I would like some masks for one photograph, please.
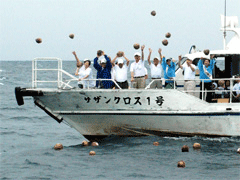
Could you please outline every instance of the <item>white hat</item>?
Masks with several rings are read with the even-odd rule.
[[[156,55],[156,57],[153,58],[159,60],[159,59]]]
[[[106,63],[106,59],[104,58],[100,60],[100,63]]]
[[[141,54],[138,52],[137,52],[133,55],[136,56],[140,56],[141,58]]]
[[[123,59],[118,59],[118,64],[123,64]]]
[[[86,61],[90,61],[90,60],[86,58],[85,60],[84,58],[84,63]]]

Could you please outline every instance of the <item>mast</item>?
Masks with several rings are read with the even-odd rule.
[[[224,28],[223,37],[224,35],[223,42],[223,49],[226,50],[226,0],[225,1],[225,6],[224,19]]]

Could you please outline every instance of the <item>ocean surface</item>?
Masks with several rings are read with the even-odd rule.
[[[75,130],[63,123],[59,124],[44,112],[34,105],[31,97],[24,97],[24,106],[18,106],[15,99],[14,88],[19,86],[22,87],[31,87],[32,69],[32,65],[31,61],[1,61],[0,64],[0,168],[0,179],[29,180],[44,180],[69,179],[73,180],[78,179],[120,180],[124,179],[129,180],[133,179],[136,180],[144,179],[148,180],[163,179],[229,179],[240,179],[240,154],[237,153],[237,149],[240,148],[240,138],[214,138],[192,137],[161,137],[155,136],[127,138],[109,138],[102,142],[100,142],[98,147],[83,147],[81,144],[85,138]],[[71,61],[63,61],[63,69],[74,75],[75,70],[75,62]],[[64,148],[59,151],[52,149],[57,142],[63,144]],[[193,150],[192,145],[196,142],[200,143],[202,147],[200,150]],[[181,160],[185,161],[187,167],[183,168],[178,168],[177,163]],[[190,148],[189,152],[181,152],[181,147],[187,144]],[[89,151],[96,151],[96,156],[89,156]],[[156,141],[160,142],[159,147],[152,144]]]

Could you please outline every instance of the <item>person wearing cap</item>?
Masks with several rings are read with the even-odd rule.
[[[77,62],[77,68],[75,74],[77,76],[79,76],[79,79],[83,78],[84,76],[83,72],[85,71],[85,66],[83,66],[83,64],[78,58],[75,51],[72,52],[72,53],[74,56]],[[78,87],[82,89],[83,87],[83,81],[78,81]]]
[[[138,52],[137,52],[134,54],[135,62],[132,63],[130,67],[131,77],[131,82],[135,82],[136,83],[135,87],[138,89],[143,88],[145,88],[146,84],[144,64],[144,55],[143,51],[145,47],[144,44],[142,47],[141,45],[142,57],[141,59],[141,54]]]
[[[97,71],[97,79],[107,79],[111,79],[111,71],[112,65],[108,56],[102,51],[102,54],[98,53],[99,51],[97,52],[97,56],[94,60],[94,67]],[[107,81],[100,81],[99,86],[97,82],[96,86],[102,89],[107,89],[112,88],[114,84],[113,83],[111,80]],[[101,56],[102,58],[100,59],[100,63],[99,65],[98,60]]]
[[[116,54],[116,56],[112,61],[112,65],[114,66],[113,68],[115,71],[115,79],[117,84],[123,89],[128,89],[129,85],[128,86],[127,75],[127,71],[129,66],[129,62],[130,62],[128,58],[126,57],[124,53],[123,52],[123,56],[126,61],[126,64],[124,64],[124,62],[122,58],[119,58]],[[117,58],[119,59],[116,65],[115,62]],[[116,85],[115,88],[118,88]]]
[[[195,81],[195,74],[196,66],[192,63],[192,59],[187,58],[186,63],[182,65],[181,64],[182,57],[181,55],[177,58],[179,58],[179,62],[178,63],[180,68],[183,69],[184,73],[184,91],[189,94],[194,95],[195,87],[196,86]]]
[[[212,76],[215,63],[215,60],[213,55],[210,56],[210,61],[209,59],[205,59],[201,58],[198,63],[198,65],[197,65],[200,72],[200,91],[205,91],[205,88],[207,91],[206,96],[206,100],[207,102],[211,102],[212,100],[212,92],[208,92],[211,90],[212,90]],[[202,92],[200,92],[200,99],[202,99]]]
[[[237,75],[234,77],[239,79],[235,81],[237,82],[233,87],[233,94],[234,94],[233,98],[233,102],[240,102],[240,75]]]
[[[164,73],[165,84],[165,88],[169,89],[173,89],[174,87],[174,79],[176,75],[175,76],[176,61],[174,59],[170,58],[166,60],[166,59],[163,55],[162,61],[162,65]],[[175,85],[176,87],[176,82]]]
[[[159,47],[158,53],[159,51],[160,59],[161,59],[160,61],[158,57],[156,57],[153,59],[153,63],[151,63],[150,59],[152,51],[151,47],[150,49],[149,47],[149,52],[148,61],[151,71],[151,77],[153,82],[151,83],[150,88],[153,89],[161,89],[162,87],[162,79],[161,81],[162,73],[162,67],[161,63],[162,64],[161,50]]]

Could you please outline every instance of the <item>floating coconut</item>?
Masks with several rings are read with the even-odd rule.
[[[186,145],[185,145],[181,148],[182,152],[189,152],[189,147]]]
[[[185,162],[181,160],[181,161],[178,162],[177,167],[181,168],[185,168]]]
[[[139,49],[140,47],[141,46],[137,43],[136,43],[132,46],[136,49]]]
[[[163,45],[166,46],[168,45],[168,40],[164,39],[162,42]]]
[[[154,16],[156,15],[156,11],[151,11],[151,15]]]
[[[122,57],[123,55],[123,51],[118,51],[117,55],[118,57]]]
[[[91,146],[98,146],[100,145],[96,142],[92,142]]]
[[[210,50],[208,49],[206,49],[203,51],[205,55],[208,55],[210,52]]]
[[[201,149],[201,145],[198,143],[194,143],[193,146],[194,149]]]
[[[155,146],[157,146],[161,143],[157,142],[154,142],[153,145]]]
[[[90,150],[89,155],[93,156],[96,155],[95,151],[91,151]]]
[[[170,38],[171,37],[171,33],[169,32],[165,34],[165,36],[166,38]]]
[[[88,146],[89,144],[89,142],[87,141],[83,141],[82,144],[84,146]]]
[[[38,38],[34,40],[38,43],[42,43],[42,39],[40,38]]]
[[[69,36],[72,40],[74,38],[74,34],[69,34]]]
[[[55,150],[59,150],[63,149],[63,145],[59,143],[57,143],[54,147]]]

